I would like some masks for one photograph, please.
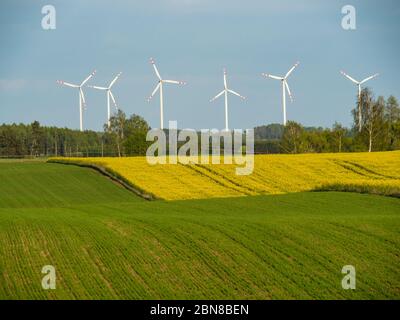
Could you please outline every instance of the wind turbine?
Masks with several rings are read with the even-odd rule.
[[[227,73],[225,68],[223,71],[224,87],[224,89],[218,94],[213,98],[209,101],[212,102],[217,99],[224,94],[225,94],[225,130],[227,131],[229,130],[228,117],[228,93],[234,94],[235,95],[243,99],[245,99],[245,97],[234,91],[228,88],[227,83]]]
[[[82,88],[94,75],[95,75],[96,71],[95,69],[91,74],[78,85],[66,82],[61,80],[57,80],[57,84],[64,85],[69,87],[76,88],[79,90],[79,103],[80,121],[80,131],[83,131],[83,108],[87,107],[86,106],[86,103],[84,94]]]
[[[361,85],[374,78],[378,76],[379,75],[378,73],[368,77],[361,81],[358,81],[353,78],[345,73],[344,71],[341,71],[342,76],[343,75],[358,86],[358,99],[359,117],[359,130],[361,133],[362,127],[362,122],[361,105],[360,101],[361,97]]]
[[[288,71],[284,77],[276,76],[268,74],[262,73],[263,76],[277,80],[280,80],[282,83],[282,98],[283,118],[283,122],[286,127],[287,120],[286,111],[286,89],[288,93],[291,101],[292,102],[293,102],[293,98],[291,94],[289,86],[287,82],[287,79],[289,76],[299,64],[299,62],[296,62],[294,66]]]
[[[112,100],[115,107],[116,109],[117,107],[117,106],[115,98],[111,90],[112,87],[118,79],[122,73],[123,72],[119,72],[115,77],[110,83],[108,87],[93,86],[89,85],[88,87],[93,88],[99,90],[106,91],[107,99],[107,103],[108,119],[107,117],[108,123],[108,127],[110,127],[111,110],[110,107],[110,99]]]
[[[149,102],[157,92],[159,89],[160,93],[160,127],[162,131],[164,129],[163,120],[163,104],[164,106],[163,97],[163,85],[166,83],[182,85],[186,85],[186,82],[173,80],[163,80],[155,64],[154,58],[150,58],[150,62],[153,66],[156,75],[159,81],[154,90],[148,99],[148,103]]]

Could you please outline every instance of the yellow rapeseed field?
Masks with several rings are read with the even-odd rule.
[[[192,164],[188,165],[178,164],[149,165],[144,157],[102,158],[54,158],[49,161],[57,162],[95,165],[121,177],[127,182],[138,189],[157,198],[168,200],[196,199],[216,197],[226,197],[265,194],[274,194],[318,190],[330,190],[353,191],[396,195],[400,194],[400,151],[394,152],[358,153],[324,154],[281,155],[256,155],[254,171],[250,176],[240,176],[235,174],[236,164],[228,165],[224,164],[212,165]]]

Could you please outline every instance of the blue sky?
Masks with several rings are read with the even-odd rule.
[[[99,1],[80,0],[66,1],[49,0],[43,1],[2,0],[0,4],[0,123],[39,121],[43,124],[74,128],[79,128],[78,93],[72,89],[58,86],[55,81],[61,79],[75,83],[82,81],[94,68],[98,71],[90,84],[104,86],[120,71],[124,72],[113,91],[119,105],[128,114],[136,113],[142,116],[154,127],[159,126],[159,106],[158,97],[148,104],[146,100],[157,82],[148,60],[154,56],[163,77],[188,81],[185,87],[171,85],[165,88],[165,122],[176,119],[180,128],[224,128],[223,98],[209,104],[209,99],[222,90],[222,68],[227,67],[230,87],[249,98],[244,102],[234,96],[230,97],[229,119],[231,128],[249,128],[259,125],[282,121],[280,82],[261,77],[262,71],[283,76],[294,62],[300,61],[300,65],[289,78],[289,84],[295,99],[294,103],[287,105],[288,119],[297,121],[309,126],[331,126],[336,120],[348,126],[352,121],[350,111],[355,102],[356,88],[338,72],[343,69],[358,80],[377,72],[382,75],[368,84],[377,95],[394,95],[400,98],[399,73],[400,29],[400,2],[393,0],[336,1],[298,0],[270,1],[207,0]],[[106,98],[103,93],[86,88],[85,92],[88,106],[84,114],[84,128],[100,130],[106,121]],[[46,31],[41,28],[42,5],[53,4],[57,12],[57,30]],[[341,8],[347,4],[354,5],[357,15],[357,30],[344,31],[341,26]]]

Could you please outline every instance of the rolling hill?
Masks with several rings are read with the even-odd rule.
[[[54,162],[74,164],[85,166],[92,166],[106,170],[112,175],[124,181],[144,193],[153,197],[168,200],[200,199],[269,194],[279,194],[319,190],[328,190],[351,191],[389,195],[400,196],[400,151],[393,152],[363,153],[321,154],[279,155],[256,155],[254,161],[254,172],[249,175],[236,175],[237,164],[195,164],[187,165],[177,164],[149,165],[145,157],[101,158],[54,158],[49,161]]]
[[[322,192],[179,201],[146,201],[91,169],[50,163],[0,161],[0,299],[295,299],[400,299],[400,199],[355,193]],[[51,264],[57,268],[57,289],[46,291],[41,288],[42,266]],[[349,291],[341,288],[342,266],[355,265],[357,273],[357,290]]]

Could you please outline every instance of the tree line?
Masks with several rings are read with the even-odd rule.
[[[66,128],[48,127],[43,126],[37,121],[27,125],[23,124],[6,124],[0,125],[0,157],[40,157],[55,156],[78,157],[116,156],[133,155],[144,155],[149,144],[145,141],[147,132],[150,128],[146,121],[141,117],[134,114],[128,118],[123,111],[119,110],[111,119],[111,123],[110,127],[106,124],[103,132],[98,132],[87,130],[83,132]]]
[[[336,123],[330,128],[325,128],[305,127],[298,123],[293,121],[289,121],[286,126],[275,124],[255,128],[255,153],[309,153],[382,151],[400,150],[400,110],[398,102],[394,96],[390,96],[387,100],[381,96],[375,99],[372,92],[368,87],[362,90],[361,95],[356,107],[352,110],[353,120],[353,124],[351,128],[346,128],[341,123]],[[359,115],[361,111],[361,132],[359,129]]]
[[[381,96],[375,99],[371,90],[367,88],[362,90],[360,98],[352,111],[353,119],[353,124],[351,128],[347,128],[339,123],[335,123],[332,128],[305,127],[295,121],[289,121],[286,126],[278,124],[272,124],[255,128],[255,153],[309,153],[379,151],[400,150],[400,109],[397,99],[391,95],[387,100]],[[4,124],[0,126],[0,157],[23,157],[28,156],[35,157],[44,156],[90,157],[105,156],[126,156],[145,155],[147,149],[151,142],[146,142],[146,136],[151,127],[141,116],[133,114],[129,118],[121,109],[110,118],[110,127],[105,123],[103,132],[87,131],[82,132],[65,128],[41,126],[38,121],[28,124]],[[361,112],[361,132],[359,128],[359,112]]]

